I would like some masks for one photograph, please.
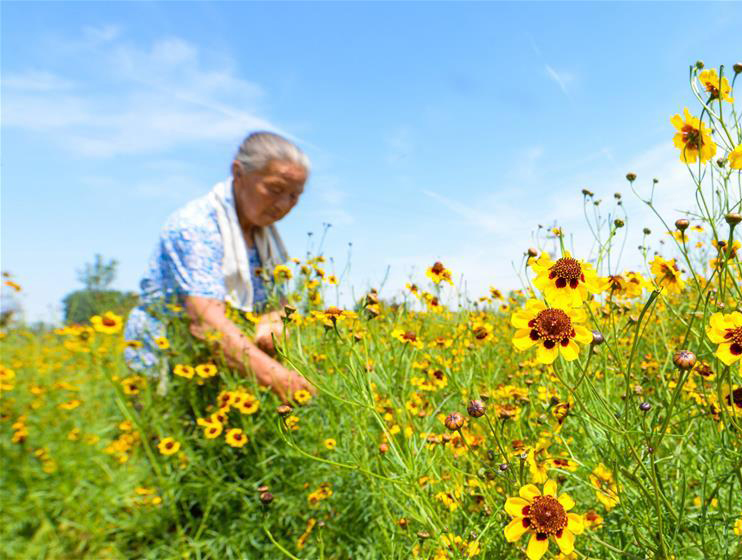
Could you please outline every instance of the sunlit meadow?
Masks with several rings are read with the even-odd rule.
[[[520,267],[523,289],[509,293],[463,294],[454,282],[457,273],[438,261],[405,289],[405,299],[384,302],[373,289],[347,310],[331,305],[339,279],[327,272],[323,255],[310,255],[263,274],[273,279],[273,301],[284,300],[284,339],[277,341],[280,359],[309,379],[319,390],[317,397],[300,390],[288,405],[230,367],[215,354],[216,336],[200,342],[192,337],[177,301],[170,304],[168,337],[156,341],[171,370],[168,378],[147,377],[128,370],[122,358],[124,318],[111,312],[92,317],[89,322],[39,334],[11,321],[1,332],[2,557],[11,558],[310,558],[459,559],[464,558],[729,559],[742,557],[742,322],[738,226],[742,219],[742,127],[734,105],[734,83],[742,67],[707,69],[699,62],[690,68],[689,108],[668,108],[667,126],[697,205],[682,216],[659,216],[638,249],[623,246],[631,221],[618,196],[601,201],[588,189],[575,193],[575,204],[584,204],[587,225],[570,236],[593,240],[589,254],[570,250],[563,231],[539,229],[535,246],[524,240]],[[655,179],[626,173],[632,193],[652,209]],[[616,268],[619,253],[638,250],[633,271]],[[251,334],[257,317],[232,311],[232,319]],[[5,289],[24,289],[8,274]]]

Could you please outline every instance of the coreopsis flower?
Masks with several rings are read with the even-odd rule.
[[[518,329],[513,337],[512,341],[517,350],[524,351],[537,344],[537,362],[550,365],[560,353],[565,360],[570,361],[577,359],[579,352],[578,342],[582,344],[589,344],[593,338],[592,333],[586,328],[580,324],[586,320],[586,314],[580,309],[547,308],[545,304],[539,300],[531,299],[526,303],[526,307],[515,312],[511,318],[511,324]]]
[[[392,337],[402,342],[410,345],[418,349],[422,349],[423,345],[422,341],[418,339],[417,334],[411,331],[406,331],[402,329],[396,329],[391,333]]]
[[[451,274],[450,270],[446,269],[444,265],[440,262],[436,261],[433,265],[426,270],[426,276],[430,279],[436,284],[440,283],[442,281],[448,282],[449,284],[453,285],[451,278]]]
[[[584,525],[586,529],[595,529],[599,527],[604,521],[602,517],[598,513],[593,510],[590,510],[583,515],[583,519]]]
[[[732,169],[742,169],[742,143],[741,145],[736,146],[728,156],[729,167]]]
[[[574,549],[575,535],[582,533],[584,529],[582,516],[568,511],[576,504],[568,494],[563,493],[557,498],[557,482],[548,479],[543,485],[543,495],[536,486],[531,484],[522,487],[519,492],[520,497],[511,497],[506,500],[504,509],[513,518],[503,531],[508,542],[516,542],[526,533],[531,533],[526,552],[529,560],[538,560],[547,552],[550,536],[554,539],[562,553],[571,554]]]
[[[674,145],[680,149],[680,160],[686,163],[695,163],[698,158],[703,163],[713,158],[716,152],[716,145],[711,136],[711,130],[702,123],[698,118],[691,115],[686,107],[684,110],[684,118],[677,114],[671,118],[671,122],[675,127],[677,131],[673,139]]]
[[[195,374],[195,370],[192,366],[188,365],[180,364],[175,364],[173,371],[174,375],[175,375],[189,379],[193,378],[194,374]]]
[[[233,447],[241,448],[248,442],[248,438],[241,429],[235,428],[227,431],[225,438],[227,444]]]
[[[647,281],[637,272],[630,271],[620,275],[611,275],[606,278],[607,284],[606,290],[613,296],[629,299],[640,297],[645,287],[649,287]]]
[[[603,285],[599,280],[591,264],[572,258],[569,252],[565,252],[564,256],[553,262],[545,251],[538,259],[531,259],[530,265],[537,274],[534,284],[544,295],[549,304],[555,307],[573,307],[578,306],[587,299],[588,292],[597,293],[602,292]]]
[[[166,350],[170,348],[170,343],[168,339],[164,337],[156,337],[154,341],[157,347],[161,350]]]
[[[715,355],[726,365],[731,365],[738,361],[742,358],[742,313],[735,311],[729,314],[715,313],[710,317],[706,331],[707,335],[712,342],[718,345]]]
[[[655,281],[660,288],[664,288],[673,293],[680,293],[684,287],[684,282],[682,278],[675,259],[667,260],[657,255],[650,263],[650,270],[655,276]]]
[[[698,78],[704,88],[709,94],[711,99],[720,99],[728,102],[733,103],[734,99],[730,97],[731,89],[730,84],[725,76],[720,79],[715,69],[707,69],[700,72]]]
[[[737,257],[737,251],[742,248],[742,244],[739,240],[734,240],[731,247],[728,247],[726,241],[718,241],[714,239],[711,244],[718,250],[718,258],[711,259],[709,264],[712,269],[722,266],[726,261],[738,258]]]
[[[329,450],[333,450],[336,448],[337,444],[336,440],[332,438],[328,438],[324,440],[323,445]]]
[[[222,434],[223,428],[223,424],[219,422],[207,422],[202,420],[204,419],[199,419],[199,424],[203,426],[204,430],[204,436],[208,439],[214,439],[218,437]]]
[[[309,391],[302,389],[295,391],[293,396],[295,401],[299,404],[303,405],[307,403],[311,400],[311,394]]]
[[[180,448],[180,443],[171,437],[167,437],[162,439],[158,445],[158,448],[161,454],[166,456],[171,455],[178,452]]]
[[[105,334],[114,334],[118,332],[122,329],[123,325],[122,317],[112,312],[108,311],[100,316],[98,315],[93,316],[90,320],[94,329],[98,332]]]
[[[217,367],[213,364],[208,363],[206,364],[200,364],[195,367],[195,372],[199,377],[204,378],[208,378],[216,376],[218,373]]]
[[[596,492],[596,497],[606,509],[608,512],[612,509],[619,503],[618,490],[611,471],[606,466],[601,463],[593,470],[590,476],[590,480]]]
[[[290,268],[284,265],[277,265],[273,271],[273,275],[275,282],[279,282],[278,283],[290,280],[294,276]]]

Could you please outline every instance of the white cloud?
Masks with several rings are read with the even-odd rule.
[[[569,97],[568,84],[573,80],[573,76],[571,74],[564,72],[558,72],[552,67],[548,64],[545,64],[545,69],[547,74],[560,88],[565,95]]]
[[[46,69],[34,69],[12,74],[3,80],[3,126],[34,130],[53,140],[65,150],[84,157],[111,157],[124,154],[158,154],[188,143],[213,140],[236,141],[249,129],[260,128],[283,132],[262,115],[264,94],[260,86],[238,76],[230,60],[204,60],[205,56],[195,45],[176,37],[162,38],[145,49],[125,42],[117,28],[86,28],[82,38],[58,45],[60,54],[67,54],[72,76],[63,76]],[[87,43],[88,67],[74,64],[83,43]]]

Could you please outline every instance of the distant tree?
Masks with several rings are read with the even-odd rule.
[[[83,324],[88,323],[91,316],[100,314],[110,310],[121,315],[127,315],[129,310],[137,304],[138,300],[137,294],[133,292],[123,292],[109,288],[115,279],[118,263],[115,259],[105,260],[100,254],[96,254],[93,261],[84,265],[82,269],[77,271],[78,279],[86,288],[69,293],[63,300],[65,324]]]

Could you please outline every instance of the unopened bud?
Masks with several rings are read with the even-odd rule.
[[[678,230],[682,232],[684,231],[688,228],[690,224],[688,220],[686,219],[680,219],[676,220],[675,225]]]
[[[284,417],[288,415],[293,411],[293,407],[288,404],[282,404],[277,407],[276,412],[280,415],[278,416]]]
[[[261,493],[269,491],[269,486],[265,485],[262,485],[257,488],[257,490],[260,494]]]
[[[724,217],[728,225],[734,226],[738,224],[742,221],[742,214],[736,213],[729,213]]]
[[[614,222],[614,224],[616,228],[620,228],[624,227],[625,223],[623,220],[619,219],[615,219]]]
[[[592,340],[591,344],[594,346],[597,346],[602,345],[605,339],[601,332],[597,331],[592,331]]]
[[[630,182],[631,182],[635,181],[637,177],[636,173],[630,172],[626,174],[626,179]]]
[[[644,412],[648,412],[651,408],[651,404],[647,402],[642,402],[639,406],[640,410]]]
[[[384,454],[388,452],[389,448],[389,446],[386,442],[379,444],[379,449],[380,453]]]
[[[467,407],[467,411],[470,416],[474,418],[479,418],[484,415],[486,410],[483,402],[478,400],[472,400]]]
[[[501,463],[499,466],[499,470],[503,472],[507,471],[509,467],[509,464],[507,463]]]
[[[698,60],[697,62],[696,60],[695,67],[699,70],[700,70],[704,68],[704,63],[702,60]]]
[[[737,74],[742,73],[742,63],[738,62],[733,65],[733,69],[736,75]]]
[[[296,312],[297,308],[288,304],[284,306],[284,312],[286,316],[286,317],[290,317],[292,314]]]
[[[643,230],[643,234],[645,235],[649,235],[651,234],[651,230],[648,228],[644,228]]]
[[[424,531],[421,531],[417,532],[417,537],[422,540],[426,540],[426,539],[430,538],[430,534],[428,532]]]
[[[622,196],[621,193],[617,192],[615,194],[614,192],[614,197],[616,200],[620,200]]]
[[[462,415],[457,412],[452,412],[445,420],[445,427],[451,431],[455,431],[459,430],[463,427],[464,423],[464,419]]]
[[[681,350],[676,352],[673,358],[673,362],[677,368],[683,371],[689,370],[695,365],[696,361],[696,357],[694,353],[690,351],[686,350]]]
[[[271,503],[272,502],[274,498],[272,494],[271,493],[266,491],[267,492],[262,492],[260,495],[260,500],[263,504],[267,505]]]
[[[724,158],[718,158],[716,161],[716,163],[719,168],[721,168],[725,167],[726,161]]]
[[[587,197],[591,197],[595,194],[591,191],[585,188],[583,189],[582,190],[582,194]]]
[[[538,255],[538,251],[534,248],[529,248],[527,252],[530,258],[531,257],[535,257]]]

